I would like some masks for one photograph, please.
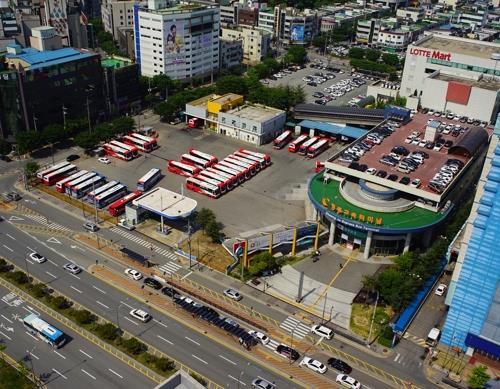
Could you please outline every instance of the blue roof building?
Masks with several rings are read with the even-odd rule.
[[[61,48],[56,50],[44,51],[40,51],[34,48],[29,47],[27,48],[22,48],[18,45],[8,45],[9,51],[4,57],[9,61],[18,61],[26,69],[32,70],[62,64],[96,56],[96,53],[80,51],[70,47]]]
[[[500,248],[500,172],[500,122],[498,119],[484,165],[482,174],[478,185],[473,207],[466,226],[461,248],[446,300],[449,310],[442,333],[441,342],[446,345],[458,347],[469,354],[478,353],[494,359],[500,358],[500,255]]]

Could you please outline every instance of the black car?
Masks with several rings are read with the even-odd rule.
[[[352,371],[352,367],[350,366],[345,362],[339,359],[333,358],[329,358],[327,362],[328,365],[337,370],[345,374],[350,374]]]
[[[358,170],[360,165],[359,164],[358,162],[352,162],[347,166],[352,169]]]
[[[289,359],[295,361],[300,358],[300,354],[294,349],[282,344],[281,344],[277,346],[276,350],[280,355],[284,356]]]
[[[411,181],[409,177],[405,176],[401,178],[399,182],[400,183],[404,185],[408,185],[410,182]]]
[[[397,181],[398,177],[396,174],[392,174],[388,176],[387,179],[391,181],[395,181],[393,182]]]
[[[162,293],[170,297],[174,297],[174,296],[179,293],[174,289],[170,287],[166,287],[161,290]],[[155,279],[154,281],[156,281]]]
[[[307,85],[316,87],[317,85],[317,83],[315,82],[311,81],[306,83],[308,84]]]
[[[445,148],[449,148],[452,147],[453,143],[453,141],[449,140],[445,142],[444,146]]]
[[[157,290],[158,290],[162,288],[162,284],[160,282],[153,278],[148,277],[144,279],[144,284]]]
[[[80,156],[75,154],[73,154],[66,157],[66,161],[69,162],[75,161],[76,160],[80,158]]]
[[[273,267],[271,268],[265,269],[260,272],[260,276],[265,277],[271,276],[277,274],[281,272],[281,269],[278,267]]]
[[[432,150],[435,146],[435,142],[428,142],[425,147],[425,148],[430,149]]]
[[[402,146],[396,146],[392,148],[391,152],[395,153],[399,155],[405,155],[405,156],[409,154],[409,150],[406,147]]]
[[[362,172],[365,172],[368,168],[369,167],[365,164],[360,164],[358,170]]]
[[[376,174],[377,177],[385,178],[387,176],[387,172],[383,170],[379,170]]]

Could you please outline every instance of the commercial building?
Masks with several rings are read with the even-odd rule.
[[[220,21],[222,26],[238,26],[243,25],[253,27],[258,26],[258,20],[259,10],[258,3],[254,4],[247,4],[245,1],[220,1]]]
[[[227,40],[221,38],[219,42],[220,42],[220,49],[219,51],[220,57],[219,61],[221,69],[228,69],[242,65],[243,59],[243,42],[240,40]]]
[[[500,45],[496,43],[486,42],[435,34],[426,36],[408,47],[402,79],[400,95],[408,97],[408,102],[416,106],[419,102],[421,106],[445,112],[450,111],[457,115],[490,122],[495,122],[499,110],[500,68],[497,69],[500,56]]]
[[[318,16],[316,11],[307,9],[300,11],[298,9],[281,4],[273,9],[269,8],[262,8],[259,12],[259,28],[263,29],[272,33],[274,38],[284,43],[291,44],[308,44],[317,33],[319,24]]]
[[[500,225],[497,217],[500,206],[500,148],[499,138],[500,134],[500,121],[498,121],[495,129],[477,188],[471,213],[465,224],[463,238],[460,243],[460,249],[452,278],[445,301],[449,308],[445,323],[442,331],[441,342],[451,348],[457,348],[476,358],[486,357],[498,362],[500,358],[500,268],[498,258],[500,243],[496,238],[500,231]]]
[[[127,27],[132,28],[133,26],[133,8],[136,1],[122,0],[102,0],[101,7],[101,15],[105,31],[111,33],[115,39],[118,39],[119,33],[119,28]]]
[[[243,52],[243,63],[253,65],[261,62],[268,54],[272,37],[271,33],[267,31],[251,27],[243,26],[238,26],[231,28],[221,28],[221,40],[228,41],[241,41]]]
[[[210,129],[217,133],[247,142],[257,146],[269,142],[282,132],[286,121],[286,113],[281,110],[261,105],[245,103],[243,96],[231,93],[224,95],[212,95],[206,96],[186,104],[186,119],[196,118],[202,121],[204,128]]]
[[[142,75],[150,77],[160,74],[166,74],[173,79],[182,80],[197,78],[208,79],[219,69],[219,19],[220,15],[218,7],[214,4],[177,1],[167,2],[163,0],[149,0],[147,7],[135,4],[134,10],[135,57]]]
[[[399,127],[379,144],[374,144],[371,151],[358,156],[359,160],[355,161],[344,156],[345,149],[340,151],[325,162],[325,170],[312,177],[309,183],[309,199],[323,221],[330,229],[328,244],[337,244],[353,251],[353,255],[361,255],[365,258],[375,255],[396,255],[414,248],[428,246],[436,236],[438,226],[447,220],[454,210],[461,205],[461,200],[472,189],[480,173],[492,130],[478,127],[462,127],[455,136],[438,133],[447,125],[457,123],[450,120],[434,121],[431,116],[418,113],[410,120],[409,110],[393,107],[385,107],[385,118],[396,123],[401,120]],[[428,154],[424,162],[414,170],[386,164],[380,157],[390,154],[396,146],[404,146],[408,152],[424,151]],[[431,183],[436,172],[446,163],[448,159],[457,159],[463,163],[463,168],[458,171],[444,189],[437,191]],[[449,142],[448,147],[437,150],[423,146],[439,138]],[[408,143],[404,140],[415,130],[419,133],[416,142]],[[384,123],[358,138],[356,142],[370,138],[370,134],[382,127]]]
[[[17,23],[16,16],[14,10],[8,7],[0,7],[0,39],[12,37],[18,34],[19,30]]]
[[[376,17],[382,10],[378,9],[361,7],[357,7],[350,5],[352,6],[335,7],[327,6],[321,9],[322,14],[320,17],[320,25],[319,29],[322,33],[329,32],[335,29],[350,23],[353,23],[359,20],[369,18]]]

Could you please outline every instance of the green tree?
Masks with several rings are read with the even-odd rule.
[[[302,64],[306,62],[307,56],[307,52],[303,46],[295,45],[291,45],[293,46],[290,46],[286,54],[284,59],[286,63],[298,64]]]
[[[47,295],[47,288],[45,284],[41,283],[36,283],[38,284],[33,285],[31,289],[32,294],[38,299],[40,299]]]
[[[19,154],[24,154],[32,151],[41,146],[42,140],[39,132],[35,131],[23,131],[17,133],[16,137],[17,147]]]
[[[382,61],[387,65],[393,66],[397,66],[399,63],[399,58],[396,54],[388,53],[383,53],[382,56]]]
[[[0,139],[0,155],[4,155],[9,154],[12,148],[10,144],[5,139],[1,138]]]
[[[353,47],[349,49],[349,57],[355,59],[363,59],[365,55],[365,51],[363,48],[357,47]]]
[[[166,100],[167,96],[167,92],[169,96],[173,94],[172,93],[178,85],[175,80],[173,80],[167,75],[163,74],[159,74],[154,76],[151,81],[152,86],[154,86]]]
[[[37,162],[31,161],[27,163],[24,168],[24,173],[27,179],[29,180],[35,177],[36,173],[40,168],[39,164]]]
[[[30,282],[30,280],[27,275],[27,274],[21,271],[13,271],[15,272],[7,273],[7,277],[16,283],[20,285],[22,285]]]
[[[124,134],[129,132],[133,130],[135,126],[135,123],[133,118],[129,117],[121,117],[114,119],[112,122],[113,129],[116,134]]]
[[[170,101],[165,101],[158,104],[153,107],[153,112],[158,115],[159,115],[163,118],[165,118],[173,115],[178,112],[178,108]]]
[[[110,323],[106,323],[98,326],[97,327],[96,331],[99,337],[106,340],[113,341],[118,338],[118,328],[112,324]]]
[[[85,309],[80,309],[82,310],[76,310],[74,314],[74,317],[77,323],[81,325],[89,324],[94,321],[94,317],[91,312]]]
[[[485,388],[487,383],[490,379],[491,378],[487,373],[487,367],[482,365],[481,365],[474,368],[468,378],[468,380],[469,388],[474,389],[483,389]]]
[[[154,363],[154,364],[157,369],[164,372],[170,371],[175,369],[175,363],[171,360],[167,358],[163,357],[159,358],[158,357]]]
[[[139,341],[135,338],[131,338],[127,339],[122,342],[122,346],[131,354],[134,355],[138,355],[142,353],[143,352],[147,351],[147,346],[143,343]]]
[[[52,302],[53,306],[57,309],[61,309],[60,310],[69,308],[71,304],[70,303],[65,297],[62,296],[58,296],[54,298],[53,297]]]
[[[248,93],[248,88],[244,78],[240,76],[232,75],[221,77],[217,80],[216,85],[216,93],[221,94],[234,93],[246,96]]]
[[[222,231],[221,233],[222,228],[222,224],[221,223],[216,221],[217,220],[212,220],[210,221],[209,221],[205,228],[205,233],[211,238],[213,243],[220,243],[222,236]]]
[[[365,55],[366,59],[370,61],[377,62],[380,57],[381,53],[380,51],[372,49],[367,49]]]
[[[201,228],[205,231],[209,223],[212,222],[216,221],[216,217],[213,211],[207,208],[202,208],[197,214],[195,219],[195,223]]]
[[[315,36],[312,41],[312,45],[323,50],[327,41],[327,36],[323,34],[319,34]]]
[[[63,125],[59,124],[51,124],[43,129],[42,133],[42,137],[45,142],[51,144],[53,144],[67,138],[66,130],[64,129]]]
[[[99,141],[96,135],[94,134],[90,134],[87,132],[83,132],[79,134],[74,138],[74,140],[75,144],[85,150],[90,150],[94,148],[97,144]]]

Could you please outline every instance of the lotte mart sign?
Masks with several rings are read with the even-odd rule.
[[[431,50],[419,48],[414,47],[410,49],[410,54],[417,56],[423,56],[428,58],[439,59],[437,60],[451,61],[451,53],[442,53],[441,51],[437,50]]]

